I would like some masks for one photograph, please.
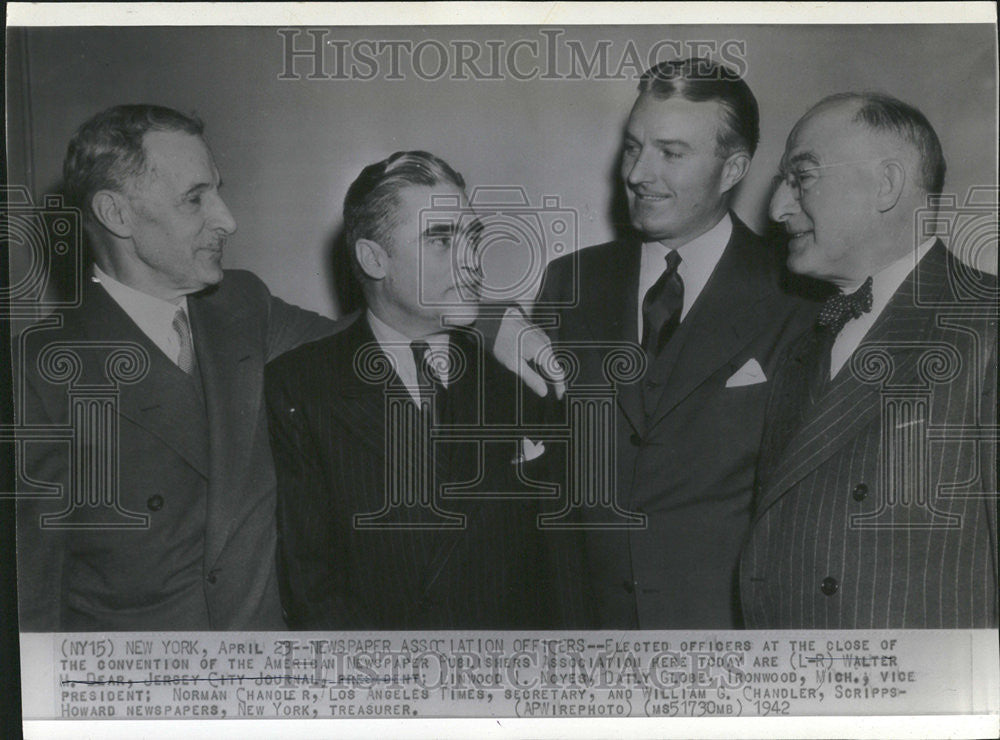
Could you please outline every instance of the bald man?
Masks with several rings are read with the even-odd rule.
[[[831,282],[838,290],[821,311],[817,323],[792,345],[776,379],[768,410],[751,534],[741,560],[741,594],[746,626],[757,629],[978,628],[997,626],[996,394],[997,280],[961,264],[938,239],[917,228],[922,214],[937,218],[931,197],[942,192],[946,167],[938,137],[924,115],[911,106],[885,95],[851,93],[824,98],[799,121],[788,138],[779,185],[771,203],[771,217],[784,225],[790,239],[788,265],[794,272]]]

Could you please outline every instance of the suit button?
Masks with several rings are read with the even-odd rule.
[[[852,492],[852,496],[855,501],[860,502],[866,498],[868,494],[868,486],[864,483],[858,483],[854,488]]]
[[[154,495],[149,497],[147,501],[147,508],[151,511],[155,512],[160,510],[163,506],[164,501],[162,496],[158,495]]]
[[[630,594],[634,593],[635,587],[635,581],[625,580],[623,583],[623,587],[626,592]]]
[[[824,595],[831,596],[835,594],[840,586],[838,582],[835,578],[827,577],[823,579],[821,586],[821,590]]]
[[[642,437],[637,433],[632,433],[629,439],[632,445],[637,447],[642,445]]]
[[[217,579],[216,570],[212,570],[206,577],[208,583],[213,585],[217,583]]]

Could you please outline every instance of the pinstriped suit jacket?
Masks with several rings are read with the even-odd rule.
[[[995,277],[976,278],[937,243],[898,290],[850,360],[808,412],[783,449],[775,449],[771,432],[781,414],[787,413],[796,377],[813,370],[800,367],[806,336],[791,347],[769,404],[752,530],[741,560],[741,596],[746,625],[751,628],[977,628],[997,625],[996,374],[997,311]]]
[[[279,582],[288,625],[298,629],[507,629],[548,627],[549,611],[541,607],[547,589],[536,521],[537,507],[532,500],[436,500],[446,511],[466,515],[462,529],[366,529],[355,526],[354,515],[377,512],[387,505],[387,476],[412,476],[424,459],[409,459],[391,469],[387,464],[386,392],[392,385],[406,393],[396,376],[378,384],[362,380],[354,358],[359,349],[376,341],[366,320],[361,316],[339,334],[292,351],[267,366],[266,383],[272,442],[278,476]],[[459,342],[469,361],[465,374],[448,387],[449,420],[460,424],[482,404],[482,417],[493,424],[512,417],[520,381],[489,356],[482,356],[471,343]],[[437,446],[435,484],[468,480],[476,475],[475,443],[463,441]],[[515,480],[516,443],[488,450],[480,471],[493,491]],[[417,510],[402,515],[409,522],[425,521]]]

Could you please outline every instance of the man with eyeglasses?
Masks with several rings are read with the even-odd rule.
[[[816,324],[793,345],[774,382],[760,460],[754,524],[741,560],[741,594],[746,626],[758,629],[977,628],[997,626],[996,388],[997,280],[961,264],[936,237],[918,227],[938,221],[934,198],[942,192],[946,165],[937,135],[922,112],[887,95],[847,93],[824,98],[797,123],[787,140],[781,181],[771,202],[771,216],[784,225],[790,238],[788,264],[793,271],[832,283],[838,290],[821,310]]]

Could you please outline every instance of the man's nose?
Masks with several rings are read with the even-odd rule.
[[[624,175],[626,182],[630,185],[636,185],[651,182],[653,175],[649,160],[650,155],[644,147],[635,157],[635,158],[630,164],[626,162]]]
[[[219,196],[217,196],[212,210],[211,217],[212,228],[222,232],[227,235],[233,234],[237,228],[236,222],[224,200]]]
[[[783,222],[800,210],[799,205],[798,198],[792,187],[783,179],[781,179],[771,199],[769,211],[771,219],[777,222]]]

